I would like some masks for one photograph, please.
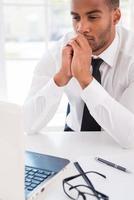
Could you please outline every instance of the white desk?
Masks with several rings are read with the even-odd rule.
[[[123,149],[109,136],[105,133],[96,133],[98,132],[90,133],[83,133],[79,134],[75,133],[57,133],[55,132],[53,133],[49,132],[51,133],[30,136],[26,136],[26,148],[29,150],[40,152],[47,154],[59,156],[67,158],[74,161],[75,160],[81,156],[89,155],[93,155],[95,156],[100,155],[104,156],[105,155],[125,155],[129,154],[129,153],[134,155],[134,150],[127,150]],[[63,173],[59,178],[52,183],[50,189],[48,188],[46,193],[45,196],[45,200],[63,200],[68,199],[64,194],[62,190],[62,180],[65,175],[65,177],[68,175]],[[132,200],[134,197],[133,195]],[[117,199],[120,200],[122,199]]]

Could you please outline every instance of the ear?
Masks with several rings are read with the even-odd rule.
[[[113,22],[115,26],[119,21],[121,17],[121,12],[119,8],[115,8],[113,11]]]

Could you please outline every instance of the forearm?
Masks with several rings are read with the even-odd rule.
[[[92,84],[87,88],[83,91],[82,96],[83,100],[86,102],[91,114],[101,126],[104,130],[108,132],[121,146],[126,148],[133,147],[134,147],[134,114],[127,109],[122,105],[111,97],[97,82],[93,82],[96,84]]]
[[[56,86],[53,79],[51,79],[48,83],[33,96],[28,98],[25,103],[23,109],[24,107],[24,114],[25,128],[26,132],[30,134],[37,133],[51,120],[54,115],[60,102],[63,92],[63,88]]]
[[[67,85],[70,79],[71,78],[63,75],[65,74],[58,72],[60,73],[55,74],[54,79],[55,84],[59,87],[63,87],[63,86]]]

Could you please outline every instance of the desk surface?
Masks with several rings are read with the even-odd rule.
[[[99,133],[101,132],[81,133],[82,134],[74,133],[64,133],[58,132],[51,133],[51,132],[47,134],[31,135],[26,137],[26,147],[27,149],[48,154],[65,157],[70,159],[73,160],[80,156],[87,155],[92,155],[103,154],[101,155],[108,154],[117,154],[124,153],[132,151],[133,150],[125,150],[120,147],[109,135],[104,132]]]
[[[28,136],[26,136],[26,149],[47,154],[63,157],[67,158],[73,161],[82,156],[87,156],[91,155],[95,156],[114,155],[125,155],[130,154],[128,153],[134,154],[134,150],[126,150],[121,148],[109,135],[104,132],[82,133],[81,134],[77,133],[59,133],[54,132],[54,133],[43,134]],[[67,199],[62,190],[62,186],[61,181],[64,176],[64,172],[59,178],[52,183],[51,184],[51,189],[50,192],[48,187],[48,192],[46,192],[45,200],[52,200],[57,199],[61,200],[63,199]],[[52,194],[51,190],[54,190]]]

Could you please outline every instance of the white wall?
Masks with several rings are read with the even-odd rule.
[[[2,6],[2,0],[0,0],[0,100],[3,99],[5,99],[7,94],[6,81],[6,71],[5,67],[4,54],[4,31],[3,16],[3,10],[1,4]]]

